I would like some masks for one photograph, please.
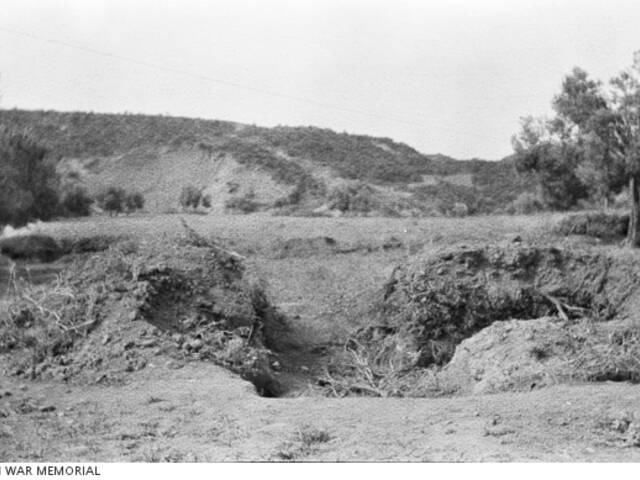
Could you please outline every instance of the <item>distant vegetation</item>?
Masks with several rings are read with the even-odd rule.
[[[145,201],[143,195],[138,192],[128,192],[123,188],[111,186],[99,193],[96,198],[98,206],[104,211],[112,215],[124,212],[131,213],[144,208]]]
[[[205,208],[211,207],[211,196],[203,193],[203,188],[198,188],[192,185],[188,185],[183,188],[180,194],[179,201],[182,208],[186,210],[195,210],[201,206]]]
[[[74,112],[0,110],[0,124],[17,129],[28,129],[50,153],[52,158],[79,159],[97,179],[106,168],[104,184],[109,185],[125,180],[126,187],[147,190],[155,188],[146,183],[139,183],[140,175],[147,169],[152,169],[162,152],[177,152],[176,158],[199,158],[197,166],[229,158],[246,169],[264,172],[277,184],[287,187],[289,192],[279,198],[266,200],[258,195],[248,199],[228,191],[231,197],[220,199],[228,210],[242,211],[275,207],[287,212],[310,211],[324,204],[346,213],[393,215],[454,215],[517,211],[520,207],[509,207],[524,191],[536,195],[532,172],[517,172],[513,157],[497,162],[479,160],[461,161],[441,155],[425,155],[406,145],[389,139],[343,133],[312,127],[285,127],[265,128],[218,121],[159,116],[124,114],[117,115]],[[199,199],[192,193],[184,197],[183,185],[177,184],[171,197],[184,208],[194,209],[211,203],[211,199]],[[76,215],[90,207],[79,192],[66,194],[69,214]],[[131,210],[111,192],[108,211],[115,212]],[[448,181],[448,175],[468,175],[471,180],[467,186]],[[336,179],[344,180],[334,183],[317,174],[319,169]],[[68,175],[75,175],[74,182],[82,186],[82,174],[72,170]],[[207,185],[213,180],[202,177],[203,184]],[[153,207],[158,208],[155,196]],[[187,175],[184,180],[194,181]]]
[[[47,155],[47,150],[24,134],[20,134],[4,129],[0,129],[0,226],[4,224],[21,225],[36,219],[48,220],[60,212],[59,192],[59,180],[55,170],[55,165]]]
[[[627,243],[633,246],[640,245],[640,128],[640,52],[636,52],[631,66],[610,80],[606,88],[601,81],[591,79],[586,71],[576,68],[564,78],[560,93],[553,98],[554,117],[550,119],[527,117],[522,119],[522,129],[513,139],[516,165],[519,171],[533,173],[537,181],[542,201],[547,208],[565,209],[590,203],[608,206],[616,195],[627,189],[631,210],[627,232]]]

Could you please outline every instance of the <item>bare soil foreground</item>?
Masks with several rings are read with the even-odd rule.
[[[0,345],[0,461],[583,461],[640,461],[640,372],[637,309],[640,254],[594,238],[557,234],[558,216],[476,217],[461,219],[300,218],[257,215],[243,216],[176,215],[103,218],[44,225],[39,233],[55,239],[45,261],[29,259],[12,244],[5,253],[17,259],[0,265],[1,291],[5,294]]]
[[[625,412],[636,410],[640,400],[640,390],[636,386],[613,384],[553,387],[528,393],[514,393],[434,399],[362,398],[329,399],[308,397],[273,399],[259,397],[250,385],[218,367],[205,364],[190,364],[179,370],[170,370],[160,366],[137,372],[126,386],[95,386],[76,388],[50,382],[27,384],[24,390],[15,382],[2,382],[14,394],[1,400],[22,411],[2,418],[0,460],[5,461],[257,461],[488,461],[640,461],[640,449],[629,444],[624,430]]]

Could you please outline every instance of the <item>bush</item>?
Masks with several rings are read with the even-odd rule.
[[[144,209],[145,200],[143,195],[139,192],[130,192],[125,195],[124,200],[124,205],[127,211],[128,212],[132,212],[138,210]]]
[[[455,202],[451,211],[451,215],[457,217],[464,217],[468,215],[469,213],[469,209],[465,203],[457,202],[456,203]]]
[[[209,208],[204,204],[208,202],[210,207],[210,197],[207,199],[208,196],[204,196],[202,192],[203,189],[190,185],[188,186],[184,186],[182,190],[179,198],[179,202],[183,209],[192,209],[194,210],[198,208],[198,206],[202,204],[205,208]]]
[[[125,206],[126,191],[122,188],[112,186],[100,193],[97,197],[97,202],[100,208],[109,213],[110,215],[119,213],[124,210]]]
[[[595,213],[583,213],[571,215],[563,218],[555,229],[555,233],[565,236],[572,235],[584,235],[604,239],[624,238],[627,234],[629,218],[628,214],[609,214],[601,212]]]
[[[542,211],[544,207],[542,202],[537,195],[531,192],[523,192],[514,200],[506,208],[507,213],[524,215]]]
[[[380,200],[376,194],[376,190],[371,186],[367,184],[358,182],[354,184],[338,186],[329,193],[328,200],[330,208],[343,212],[362,213],[368,213],[376,209],[380,208],[381,204]]]
[[[94,201],[83,187],[75,186],[63,194],[62,206],[66,215],[74,217],[89,216],[91,212],[91,206]]]
[[[225,208],[229,210],[236,211],[246,214],[252,213],[257,211],[261,208],[261,204],[255,200],[255,192],[249,192],[244,195],[236,197],[232,197],[225,202]]]
[[[25,134],[16,134],[0,128],[0,224],[23,225],[36,219],[47,220],[59,213],[59,198],[58,189],[59,179],[56,173],[54,163],[47,158],[47,150],[37,144]]]

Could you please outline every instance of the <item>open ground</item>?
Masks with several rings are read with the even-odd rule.
[[[148,215],[112,218],[96,217],[85,220],[43,224],[42,231],[58,239],[94,235],[125,235],[142,240],[161,236],[176,237],[182,232],[181,217],[203,237],[217,238],[244,257],[248,273],[263,280],[272,303],[287,317],[293,336],[304,348],[282,355],[279,376],[287,389],[281,398],[261,398],[252,384],[214,364],[195,360],[178,364],[161,354],[117,384],[60,382],[55,380],[32,380],[7,375],[0,380],[0,460],[62,460],[203,461],[232,460],[345,461],[372,460],[454,461],[638,461],[640,454],[628,432],[640,395],[636,386],[626,383],[601,382],[597,383],[569,382],[527,392],[446,396],[442,398],[374,398],[367,396],[328,398],[316,385],[317,376],[330,358],[329,352],[366,323],[367,309],[399,263],[445,247],[488,243],[543,242],[571,248],[589,243],[591,249],[611,252],[618,249],[592,240],[559,238],[552,233],[559,215],[414,219],[277,217],[261,214],[246,216]]]

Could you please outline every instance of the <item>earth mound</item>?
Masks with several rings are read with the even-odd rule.
[[[212,361],[242,375],[254,383],[262,395],[279,396],[281,387],[271,368],[275,353],[286,336],[286,323],[270,303],[261,284],[247,278],[240,258],[214,242],[195,237],[189,232],[179,243],[161,241],[139,244],[128,241],[119,243],[96,255],[80,257],[63,271],[59,283],[37,286],[24,284],[16,286],[14,296],[5,304],[0,325],[0,359],[10,374],[32,377],[55,377],[66,381],[121,382],[126,374],[161,361],[178,368],[186,361],[194,359]]]
[[[459,344],[452,359],[439,374],[460,392],[477,394],[529,390],[564,382],[577,381],[630,381],[636,383],[640,380],[640,334],[637,326],[616,322],[597,323],[587,320],[568,322],[556,317],[545,317],[531,320],[514,320],[495,323]]]
[[[516,319],[532,319],[557,315],[566,321],[575,318],[588,318],[599,321],[636,316],[640,284],[640,261],[630,252],[607,253],[596,249],[570,250],[553,247],[511,243],[502,245],[448,248],[422,259],[398,266],[381,293],[382,299],[372,312],[374,321],[356,335],[359,342],[375,342],[390,336],[401,338],[406,348],[417,356],[416,366],[442,365],[451,360],[457,344],[495,322]]]

